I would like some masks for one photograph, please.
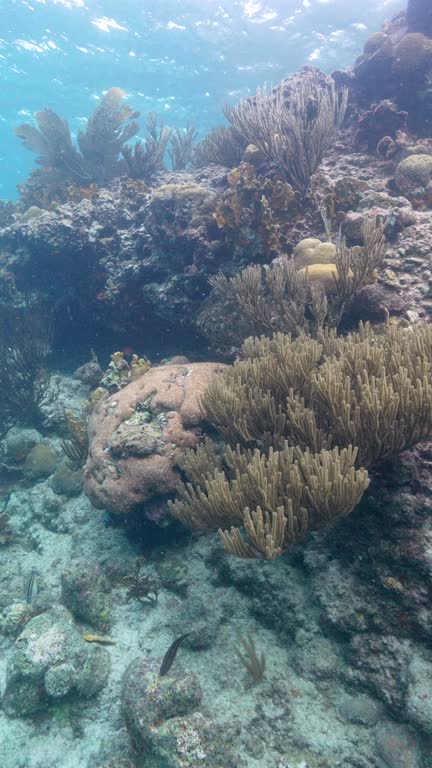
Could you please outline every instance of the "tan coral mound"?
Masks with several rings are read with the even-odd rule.
[[[317,238],[306,238],[298,242],[293,252],[294,262],[297,269],[301,269],[312,265],[321,264],[334,263],[337,249],[335,244],[330,242],[323,242]]]

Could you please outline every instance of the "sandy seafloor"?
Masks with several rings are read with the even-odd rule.
[[[120,712],[121,679],[129,664],[142,655],[159,663],[173,638],[200,625],[208,636],[201,651],[182,647],[171,671],[186,669],[195,671],[203,692],[201,711],[218,723],[236,728],[240,765],[274,768],[308,768],[374,766],[381,768],[407,768],[421,765],[402,724],[392,721],[376,699],[348,684],[349,672],[339,644],[324,634],[306,570],[295,560],[252,565],[233,558],[220,557],[221,546],[215,536],[187,538],[162,551],[160,547],[143,558],[143,571],[160,579],[161,586],[156,607],[126,598],[127,588],[113,576],[113,606],[108,634],[116,643],[108,647],[112,667],[107,685],[96,698],[63,700],[47,711],[27,718],[10,718],[0,711],[0,768],[93,768],[116,756],[128,754],[128,739]],[[5,633],[5,617],[15,603],[22,604],[26,575],[35,567],[38,573],[38,593],[31,608],[36,612],[61,602],[60,574],[71,561],[82,559],[99,566],[112,575],[130,572],[141,553],[138,545],[121,526],[113,526],[105,512],[94,509],[84,494],[71,498],[61,497],[61,508],[54,520],[46,515],[55,496],[48,479],[12,492],[7,507],[14,536],[12,542],[1,550],[1,596],[2,602],[0,670],[2,691],[5,685],[6,669],[15,638]],[[262,579],[268,579],[268,600],[272,602],[272,581],[284,580],[284,590],[297,611],[298,626],[277,626],[277,633],[255,617],[264,615]],[[237,635],[253,634],[257,649],[265,651],[267,666],[263,683],[252,685],[236,654]],[[69,390],[74,407],[87,396],[86,387],[66,377],[62,380],[60,404]],[[254,582],[249,592],[242,573],[251,568],[262,568],[260,590],[254,594]],[[54,436],[44,439],[60,452],[60,440]],[[96,631],[91,626],[77,622],[80,632]],[[400,759],[400,749],[405,743],[406,753]],[[229,584],[229,579],[241,586],[240,590]],[[385,752],[386,735],[391,748]]]

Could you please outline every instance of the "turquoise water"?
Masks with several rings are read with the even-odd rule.
[[[370,0],[350,2],[343,0],[276,0],[272,2],[257,0],[233,0],[227,3],[210,0],[149,2],[144,0],[1,0],[0,51],[0,198],[16,199],[16,185],[25,179],[33,161],[31,154],[23,151],[13,132],[14,125],[27,121],[34,112],[48,106],[70,121],[75,131],[93,110],[103,91],[115,84],[130,93],[130,103],[143,114],[156,110],[172,127],[184,126],[188,120],[195,123],[201,135],[220,122],[222,106],[252,92],[265,82],[277,82],[309,61],[327,72],[350,65],[361,52],[364,40],[401,6],[400,0]]]

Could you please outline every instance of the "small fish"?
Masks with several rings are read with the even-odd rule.
[[[92,633],[88,633],[83,635],[83,639],[88,642],[93,642],[103,644],[107,644],[112,645],[116,644],[116,641],[111,638],[107,637],[103,637],[98,635],[90,634]]]
[[[37,596],[37,572],[35,568],[32,569],[26,583],[25,592],[25,600],[27,604],[31,604]]]
[[[174,661],[179,647],[186,637],[187,637],[192,633],[189,632],[182,635],[175,640],[173,642],[168,649],[163,659],[159,672],[160,676],[166,675],[170,669]]]

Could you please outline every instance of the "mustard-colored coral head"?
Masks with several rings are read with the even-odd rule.
[[[298,243],[294,250],[294,262],[297,269],[301,269],[311,265],[335,263],[336,246],[332,243],[328,242],[323,242],[316,238],[306,238]]]

